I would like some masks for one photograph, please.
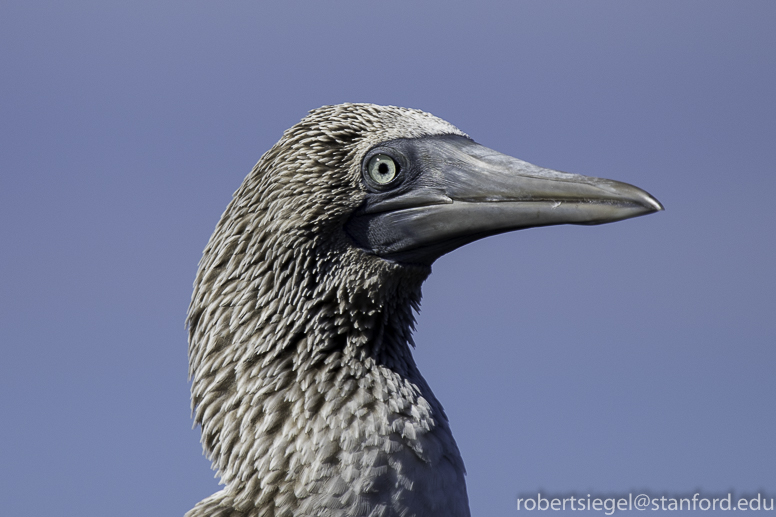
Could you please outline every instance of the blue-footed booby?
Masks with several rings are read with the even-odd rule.
[[[420,373],[411,354],[414,313],[420,308],[421,286],[437,257],[485,236],[524,228],[568,223],[589,225],[611,222],[659,211],[663,206],[645,191],[624,183],[544,169],[479,145],[453,125],[419,110],[365,104],[345,104],[314,109],[265,153],[234,195],[203,252],[187,317],[192,409],[204,450],[225,487],[188,511],[187,517],[241,516],[248,517],[469,517],[463,462],[442,407]]]

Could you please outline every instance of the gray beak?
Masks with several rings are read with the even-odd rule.
[[[381,189],[370,188],[367,181],[367,199],[364,205],[347,223],[346,230],[359,246],[383,258],[400,262],[429,265],[443,254],[483,237],[525,228],[563,224],[592,225],[618,221],[663,210],[663,206],[647,192],[626,183],[545,169],[492,150],[460,136],[440,136],[415,139],[397,140],[383,144],[367,157],[377,152],[391,156],[400,165],[401,175],[393,186]]]

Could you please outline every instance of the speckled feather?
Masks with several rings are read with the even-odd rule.
[[[450,124],[421,111],[364,104],[346,104],[316,109],[285,133],[278,143],[262,157],[231,200],[205,249],[197,275],[188,316],[192,407],[196,424],[201,426],[203,448],[225,488],[199,503],[186,517],[219,516],[271,517],[302,516],[444,516],[469,516],[463,464],[442,408],[420,374],[411,355],[414,314],[420,303],[421,286],[431,269],[389,262],[357,248],[342,227],[366,197],[361,177],[361,160],[371,147],[388,140],[443,134],[464,134]]]

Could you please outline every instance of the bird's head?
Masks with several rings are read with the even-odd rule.
[[[263,234],[262,239],[280,248],[315,246],[319,253],[347,251],[361,262],[383,263],[426,268],[443,254],[480,238],[519,229],[560,224],[602,224],[663,210],[659,202],[642,189],[620,182],[545,169],[480,146],[453,125],[419,110],[367,104],[345,104],[317,109],[284,133],[280,141],[263,156],[236,194],[223,218],[243,231],[252,225]]]

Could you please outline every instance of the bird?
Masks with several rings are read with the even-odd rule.
[[[420,110],[362,103],[350,103],[316,108],[290,129],[264,154],[234,194],[208,242],[199,263],[187,317],[191,407],[195,425],[200,427],[203,451],[224,488],[195,505],[185,517],[379,517],[470,516],[464,465],[444,410],[419,371],[412,354],[415,317],[420,308],[421,287],[436,259],[459,247],[488,236],[525,228],[562,224],[602,224],[661,211],[664,207],[646,191],[625,183],[545,169],[482,146],[452,124]]]

